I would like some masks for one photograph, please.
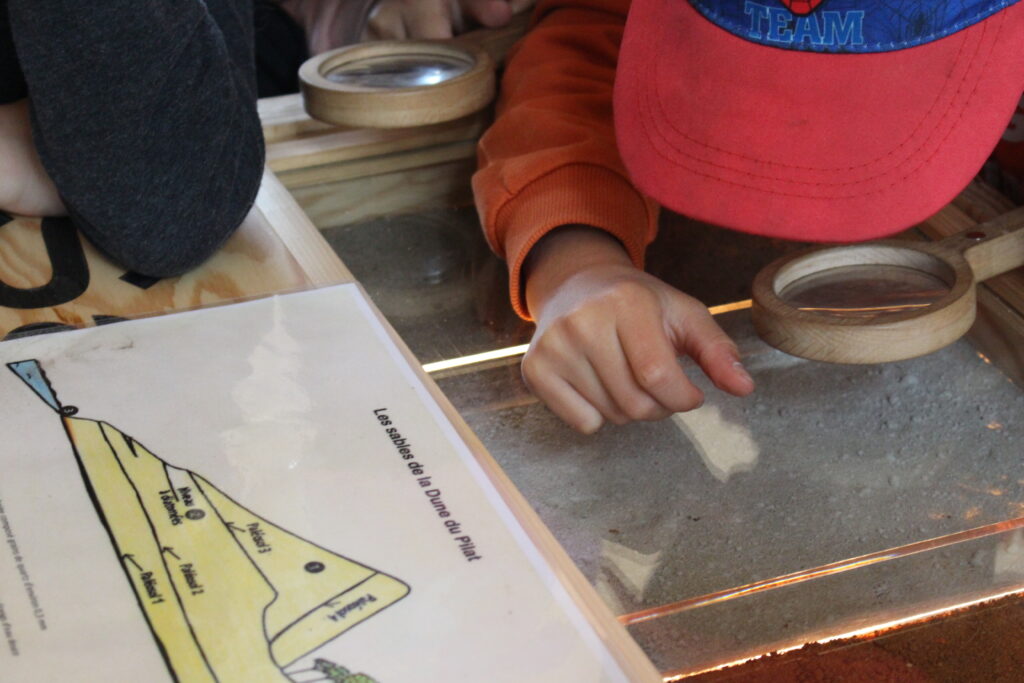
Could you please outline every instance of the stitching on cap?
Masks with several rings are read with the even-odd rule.
[[[761,175],[752,172],[734,168],[702,159],[685,151],[680,149],[655,128],[653,137],[662,140],[666,146],[682,157],[695,161],[704,166],[722,169],[729,172],[760,180],[766,180],[774,182],[782,182],[794,185],[801,185],[809,187],[839,187],[851,185],[860,185],[871,181],[890,173],[894,172],[914,154],[924,148],[929,142],[928,137],[916,148],[909,153],[904,159],[890,169],[880,172],[872,176],[858,180],[845,182],[832,183],[782,179],[771,176]],[[854,170],[886,158],[892,153],[884,155],[872,162],[848,168],[829,168],[825,169],[791,166],[776,162],[764,161],[731,153],[724,150],[719,150],[726,154],[757,163],[764,164],[769,164],[784,168],[792,168],[800,170],[817,171],[843,171]],[[969,61],[965,72],[950,103],[941,114],[939,122],[945,121],[953,107],[954,103],[959,101],[959,96],[962,91],[972,67],[977,60],[978,52],[985,41],[979,40],[976,51]],[[654,118],[651,114],[653,110],[645,106],[640,100],[639,87],[636,96],[639,111],[647,111],[652,120],[651,124],[644,120],[645,129],[650,135]],[[714,148],[681,134],[699,146],[705,147],[714,150]],[[939,147],[956,126],[955,122],[940,142]],[[966,101],[970,100],[978,86],[977,81]],[[661,121],[670,121],[670,117],[665,116],[665,112],[661,111]],[[964,112],[964,106],[961,106],[960,113],[956,120],[962,119]],[[669,161],[673,161],[658,148],[658,153]],[[991,57],[991,50],[981,70],[983,71]],[[660,100],[654,96],[655,101],[660,105]],[[669,124],[673,131],[677,130]],[[936,149],[929,158],[937,152]],[[653,98],[649,94],[647,98]],[[710,175],[706,177],[717,177]]]
[[[746,161],[800,171],[855,171],[866,166],[871,166],[877,163],[897,154],[903,146],[909,143],[930,118],[937,107],[942,94],[941,90],[935,97],[925,114],[911,132],[897,145],[885,154],[878,157],[854,166],[841,167],[815,166],[802,166],[798,164],[788,164],[781,162],[742,155],[724,148],[698,139],[677,128],[673,123],[673,117],[667,116],[660,97],[653,97],[662,111],[663,120],[672,131],[681,137],[698,146],[704,147],[711,151]],[[959,62],[967,44],[966,38],[957,51],[955,61]],[[961,86],[957,86],[957,94],[967,75],[961,79]],[[973,57],[968,63],[968,71],[975,58]]]
[[[656,144],[650,146],[653,151],[670,163],[680,167],[695,175],[745,189],[761,192],[765,194],[813,200],[850,199],[869,196],[883,193],[902,183],[932,161],[945,142],[958,127],[963,118],[964,112],[962,108],[960,114],[945,136],[940,141],[933,153],[921,161],[904,175],[885,186],[878,189],[859,193],[835,195],[816,195],[810,198],[806,195],[746,185],[695,169],[667,156]],[[694,160],[706,165],[707,163],[688,155],[684,152],[673,147],[672,149],[685,159]],[[641,115],[640,121],[649,138],[653,138],[646,119]],[[993,51],[989,51],[989,56],[983,65],[982,70],[987,67]],[[806,183],[804,184],[826,186],[824,183]],[[975,88],[971,92],[972,97],[979,85],[976,81]],[[754,175],[746,173],[735,171],[744,175]],[[644,111],[641,105],[637,110]],[[655,132],[656,136],[660,137],[660,133]],[[636,95],[639,97],[639,88]]]

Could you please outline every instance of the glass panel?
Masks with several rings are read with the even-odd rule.
[[[708,396],[702,409],[659,422],[605,428],[589,438],[571,431],[533,398],[522,383],[516,356],[435,372],[436,381],[617,615],[628,615],[687,600],[694,607],[632,627],[635,636],[662,669],[691,671],[825,632],[847,629],[928,605],[948,606],[973,593],[1000,590],[1014,583],[1017,570],[996,572],[996,547],[990,538],[967,550],[940,549],[885,563],[892,550],[1024,516],[1024,473],[1019,465],[1024,394],[964,340],[929,356],[885,365],[845,366],[801,360],[772,349],[758,339],[745,309],[718,318],[738,344],[759,387],[753,396],[739,400],[717,391],[689,362],[686,370]],[[401,217],[327,231],[328,238],[423,363],[525,343],[531,331],[508,311],[504,268],[493,260],[480,238],[472,210]],[[745,298],[757,269],[797,245],[726,233],[668,215],[666,228],[649,252],[652,269],[710,305]],[[743,588],[861,557],[877,558],[856,570],[748,594]],[[737,267],[720,268],[726,258]]]
[[[471,207],[384,218],[364,223],[325,229],[324,235],[415,355],[425,364],[525,343],[532,333],[532,325],[520,320],[510,308],[508,297],[508,275],[504,264],[493,256],[484,241],[475,211]]]
[[[997,370],[983,361],[965,341],[925,358],[880,366],[843,366],[800,360],[771,349],[756,339],[745,311],[720,320],[744,348],[745,363],[759,385],[754,397],[739,399],[717,392],[699,372],[689,373],[708,396],[703,408],[660,422],[605,428],[590,438],[569,430],[527,393],[515,365],[434,378],[580,565],[620,614],[1019,516],[1024,510],[1024,475],[1020,469],[1019,417],[1024,411],[1024,396]]]
[[[770,652],[777,652],[814,642],[879,635],[900,627],[940,617],[949,611],[1024,590],[1024,520],[1018,520],[1010,529],[903,556],[897,551],[894,558],[805,581],[770,588],[630,626],[629,631],[661,670],[679,677]]]

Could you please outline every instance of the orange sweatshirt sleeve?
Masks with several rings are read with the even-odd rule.
[[[637,266],[642,268],[644,250],[656,234],[657,206],[631,184],[616,147],[612,114],[612,96],[615,71],[629,0],[541,0],[536,8],[531,29],[512,52],[502,83],[496,120],[479,144],[479,168],[473,179],[476,203],[490,246],[509,263],[511,301],[518,314],[528,319],[521,279],[522,264],[533,245],[551,229],[570,224],[581,224],[605,230],[620,240]]]

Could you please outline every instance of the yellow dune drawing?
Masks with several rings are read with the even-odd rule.
[[[405,582],[322,548],[271,523],[243,507],[198,474],[166,463],[128,435],[104,422],[77,417],[77,408],[61,405],[36,360],[8,363],[8,367],[36,392],[61,418],[84,478],[172,676],[182,682],[289,681],[288,666],[405,597],[411,591]]]

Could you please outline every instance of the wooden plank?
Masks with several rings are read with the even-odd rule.
[[[486,113],[478,113],[458,120],[427,126],[399,129],[340,129],[321,135],[280,141],[267,146],[267,165],[277,173],[315,167],[341,164],[449,143],[476,140],[486,128],[489,118]],[[330,179],[342,179],[344,171],[339,175]]]
[[[259,99],[257,103],[258,114],[261,121],[265,141],[268,146],[279,141],[295,139],[339,130],[338,127],[312,119],[306,114],[301,96],[297,93]]]
[[[476,140],[465,140],[446,144],[414,149],[403,152],[360,159],[338,164],[297,169],[276,174],[278,178],[286,187],[291,189],[327,183],[339,183],[343,181],[410,170],[460,160],[471,160],[476,158]]]
[[[83,238],[78,238],[84,250],[89,285],[74,299],[36,308],[15,308],[0,306],[0,338],[23,326],[44,323],[60,323],[78,327],[94,325],[103,316],[131,318],[190,309],[327,284],[353,281],[351,275],[288,193],[268,170],[253,210],[236,233],[205,263],[181,277],[157,281],[146,289],[123,279],[127,272],[107,258]],[[41,236],[39,219],[17,218],[0,228],[0,280],[12,288],[25,289],[44,285],[53,277],[52,268]]]
[[[966,187],[953,201],[953,205],[965,212],[974,220],[979,223],[983,223],[1015,208],[1013,202],[1003,195],[990,185],[977,179]]]
[[[365,221],[384,216],[397,215],[423,210],[471,205],[473,200],[469,180],[476,166],[475,159],[464,159],[446,163],[383,174],[289,189],[315,225],[321,229]]]
[[[329,134],[284,141],[268,146],[268,165],[277,169],[280,181],[289,189],[317,227],[326,228],[419,210],[472,204],[470,180],[476,168],[476,145],[489,120],[487,113],[479,113],[465,119],[431,126],[408,129],[384,129],[340,130]]]

